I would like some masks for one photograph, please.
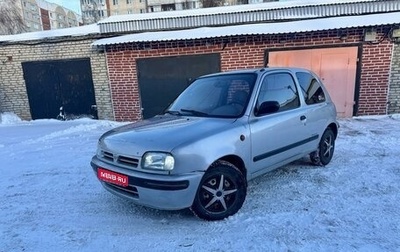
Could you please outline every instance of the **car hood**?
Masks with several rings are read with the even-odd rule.
[[[228,127],[237,119],[223,118],[184,117],[180,116],[167,115],[165,116],[160,116],[119,127],[109,131],[100,138],[100,142],[101,148],[121,154],[140,156],[149,151],[155,151],[170,152],[175,148],[182,145],[189,144],[222,131]]]

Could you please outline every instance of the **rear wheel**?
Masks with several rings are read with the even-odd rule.
[[[206,172],[201,181],[194,200],[191,210],[199,217],[206,220],[221,220],[236,213],[242,206],[246,196],[246,189],[247,191],[246,181],[243,175],[238,168],[228,162],[220,161]]]
[[[316,165],[326,165],[330,162],[332,158],[334,153],[335,143],[335,136],[333,132],[330,128],[327,128],[321,138],[320,142],[318,146],[318,150],[310,154],[310,158],[312,163]]]

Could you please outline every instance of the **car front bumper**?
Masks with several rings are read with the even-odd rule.
[[[164,210],[177,210],[190,207],[193,203],[197,189],[204,172],[196,172],[179,175],[160,175],[140,172],[116,166],[102,161],[95,156],[91,159],[91,165],[97,177],[98,170],[99,168],[107,170],[127,176],[128,176],[128,186],[126,187],[106,182],[99,180],[105,189],[118,196],[129,199],[138,204]]]

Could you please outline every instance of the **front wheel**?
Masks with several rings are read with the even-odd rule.
[[[310,158],[312,163],[316,165],[326,165],[330,162],[332,158],[334,153],[335,143],[335,136],[333,132],[330,128],[327,128],[321,138],[320,142],[318,146],[318,150],[310,154]]]
[[[206,220],[221,220],[236,213],[242,206],[246,196],[246,189],[247,191],[246,181],[243,175],[238,168],[231,164],[226,162],[218,162],[215,166],[211,168],[206,172],[201,181],[194,200],[191,210],[199,217]]]

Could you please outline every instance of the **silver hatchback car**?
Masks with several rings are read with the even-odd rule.
[[[336,109],[327,91],[317,76],[308,70],[296,68],[263,68],[257,69],[218,73],[197,78],[162,114],[149,119],[126,125],[107,132],[99,139],[97,154],[92,158],[91,165],[104,188],[119,196],[130,199],[139,204],[159,209],[174,210],[189,208],[200,218],[208,220],[219,220],[234,214],[240,209],[245,200],[248,181],[254,178],[310,154],[310,161],[317,165],[326,165],[332,160],[339,125],[336,120]]]

